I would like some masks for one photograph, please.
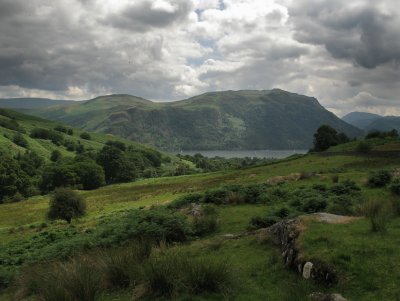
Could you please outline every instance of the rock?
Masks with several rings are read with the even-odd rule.
[[[228,239],[232,239],[236,237],[234,234],[223,234],[222,237]]]
[[[285,220],[277,223],[267,228],[259,230],[259,234],[267,237],[275,244],[281,248],[282,252],[282,256],[285,262],[285,265],[289,267],[293,267],[297,268],[297,264],[296,260],[298,252],[295,242],[300,233],[300,229],[301,221],[298,219],[294,219],[290,220]]]
[[[258,237],[262,237],[263,241],[267,240],[280,247],[281,249],[284,262],[287,267],[292,269],[301,275],[306,279],[311,279],[324,285],[331,286],[337,284],[338,280],[337,273],[333,266],[314,258],[311,263],[307,259],[299,257],[299,251],[296,241],[304,227],[301,217],[296,219],[284,220],[264,229],[257,230]]]
[[[342,295],[338,294],[327,294],[316,292],[314,293],[313,293],[309,296],[311,301],[348,301]]]
[[[313,263],[309,262],[306,262],[303,268],[303,272],[302,274],[303,278],[308,279],[311,277],[312,267],[313,269]]]
[[[203,209],[201,205],[200,204],[192,203],[190,208],[188,212],[188,214],[192,215],[193,216],[201,216],[203,213]]]

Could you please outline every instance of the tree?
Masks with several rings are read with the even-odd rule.
[[[10,156],[5,153],[0,152],[0,158],[1,156],[0,165],[0,204],[6,199],[4,198],[13,197],[17,192],[27,197],[29,188],[31,187],[31,183],[29,178],[25,172],[21,168],[17,161]]]
[[[102,148],[97,157],[97,163],[103,167],[105,174],[105,178],[107,183],[127,182],[132,180],[136,178],[137,172],[136,167],[125,155],[120,149],[114,146],[107,145]]]
[[[105,174],[103,168],[97,164],[93,161],[81,161],[83,162],[78,162],[74,164],[74,169],[79,179],[79,184],[82,184],[83,189],[88,190],[95,189],[105,185]]]
[[[40,186],[41,191],[45,193],[53,190],[58,187],[74,187],[79,181],[78,175],[71,164],[64,164],[58,163],[60,164],[53,164],[46,167],[42,175]]]
[[[60,188],[55,191],[50,201],[50,206],[48,214],[48,218],[53,219],[61,219],[65,220],[71,224],[72,218],[79,217],[84,215],[86,210],[86,203],[83,197],[74,191],[70,189],[66,188]]]
[[[338,134],[336,130],[331,127],[327,125],[322,125],[322,126],[318,128],[317,132],[314,135],[314,151],[320,152],[325,150],[332,146],[338,145],[339,141]]]

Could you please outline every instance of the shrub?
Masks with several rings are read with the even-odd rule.
[[[203,208],[203,215],[194,217],[193,223],[192,224],[193,234],[199,236],[209,234],[217,230],[218,226],[218,216],[215,210],[211,210],[211,209],[215,209],[210,207],[210,209],[205,208],[204,210]]]
[[[314,184],[312,187],[313,189],[318,191],[321,192],[325,192],[329,189],[327,189],[327,185],[323,184]]]
[[[284,207],[279,208],[275,213],[274,215],[278,217],[283,219],[284,218],[288,217],[290,213],[290,209],[284,206]]]
[[[330,199],[330,204],[328,208],[328,212],[335,214],[346,215],[350,215],[354,214],[354,207],[353,209],[354,200],[353,202],[354,196],[348,196],[342,195],[340,196],[334,196],[334,197]]]
[[[389,171],[381,170],[370,175],[367,185],[372,188],[384,187],[385,186],[391,182],[392,176],[390,172]]]
[[[361,141],[357,144],[356,149],[356,151],[362,153],[368,153],[372,150],[372,146],[366,142],[365,141]]]
[[[70,223],[71,223],[72,218],[81,216],[85,214],[86,206],[85,200],[78,194],[72,190],[67,188],[61,188],[56,190],[50,201],[50,206],[48,216],[51,219],[63,219]]]
[[[202,202],[207,203],[213,203],[218,205],[226,203],[226,198],[228,194],[228,192],[226,189],[220,188],[221,189],[207,190],[203,196],[202,201]]]
[[[84,132],[80,134],[80,138],[86,140],[91,140],[91,137],[89,133],[85,132]]]
[[[61,152],[59,150],[56,150],[52,151],[50,159],[52,162],[56,162],[60,160],[61,160],[62,156]]]
[[[168,206],[170,208],[175,208],[173,209],[181,208],[192,203],[198,203],[201,199],[203,196],[202,194],[198,193],[189,193],[191,194],[187,194],[180,197],[171,202]]]
[[[28,142],[23,136],[21,133],[16,133],[18,134],[15,134],[13,138],[13,142],[17,145],[25,148],[28,146]]]
[[[255,230],[269,227],[280,221],[281,219],[275,216],[268,216],[264,217],[256,216],[258,217],[253,217],[250,222],[249,229],[250,230]]]
[[[325,200],[318,198],[308,198],[310,199],[306,199],[302,206],[302,211],[308,213],[312,213],[319,212],[323,210],[327,207],[327,203]]]
[[[330,193],[331,192],[336,195],[343,195],[350,194],[354,192],[359,191],[361,190],[354,181],[347,180],[345,181],[341,182],[343,183],[333,185],[330,189]]]
[[[124,152],[126,150],[126,146],[123,142],[117,141],[112,141],[110,140],[106,142],[106,145],[111,146],[113,146],[119,149]]]
[[[387,228],[387,224],[390,218],[390,208],[386,202],[379,200],[373,200],[367,202],[363,205],[362,210],[366,217],[370,218],[371,226],[371,231],[376,232],[385,232]]]
[[[155,208],[157,209],[145,210],[135,210],[128,213],[124,216],[119,218],[118,222],[113,221],[104,225],[101,230],[99,239],[113,239],[109,242],[122,241],[130,239],[149,239],[157,242],[166,241],[167,243],[174,242],[185,242],[192,233],[192,231],[184,215],[172,212],[164,208]]]

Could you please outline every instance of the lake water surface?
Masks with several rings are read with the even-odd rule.
[[[199,153],[206,157],[212,158],[217,156],[227,158],[242,158],[246,157],[267,158],[273,158],[280,159],[288,157],[295,154],[304,154],[308,152],[308,150],[233,150],[235,151],[226,150],[200,151],[193,150],[189,151],[171,152],[174,154],[189,155],[193,155]]]

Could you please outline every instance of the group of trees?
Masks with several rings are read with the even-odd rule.
[[[267,158],[246,157],[244,158],[229,158],[217,157],[209,158],[204,156],[199,153],[192,156],[190,155],[182,155],[178,154],[177,157],[184,160],[189,161],[195,164],[196,168],[200,169],[203,171],[214,171],[230,169],[236,169],[249,167],[259,165],[257,164],[267,163],[273,161],[273,159]]]
[[[313,151],[320,152],[328,149],[329,147],[348,142],[350,141],[349,137],[347,137],[347,135],[343,133],[339,133],[333,128],[328,125],[323,125],[319,127],[317,131],[314,135],[314,146]]]
[[[327,125],[323,125],[319,127],[314,135],[314,148],[310,151],[320,152],[326,150],[330,147],[349,142],[351,140],[343,133],[339,133],[333,128]],[[365,136],[365,140],[360,141],[356,149],[359,152],[363,152],[365,153],[371,150],[371,145],[366,142],[366,140],[376,138],[380,139],[391,138],[398,138],[399,134],[397,130],[394,129],[390,131],[382,131],[374,130],[370,132]]]
[[[1,158],[0,165],[0,203],[18,201],[23,198],[42,193],[48,193],[60,187],[68,187],[87,190],[95,189],[108,184],[132,181],[136,179],[147,175],[147,169],[156,169],[161,166],[162,157],[159,152],[151,150],[135,148],[116,141],[108,141],[101,150],[84,149],[73,157],[64,157],[59,149],[53,150],[49,161],[30,150],[20,153],[16,156],[12,156],[10,152],[3,150],[0,154]],[[56,142],[60,140],[58,134],[62,131],[37,129],[32,131],[31,136]]]

